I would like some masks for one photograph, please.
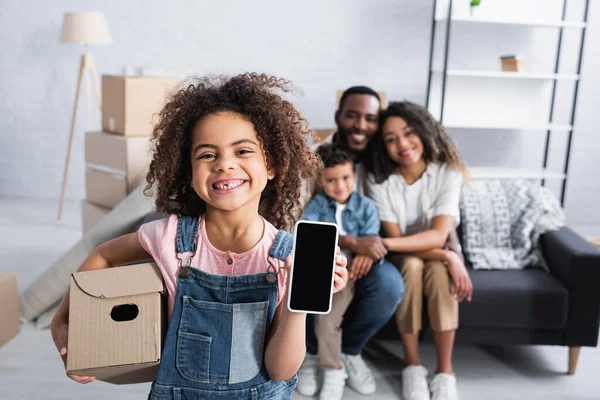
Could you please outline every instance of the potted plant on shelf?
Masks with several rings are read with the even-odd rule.
[[[481,0],[471,0],[470,3],[470,16],[473,17],[475,16],[476,8],[477,10],[481,3]]]

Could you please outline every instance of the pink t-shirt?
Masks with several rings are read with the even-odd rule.
[[[278,305],[286,291],[286,273],[284,269],[284,262],[268,256],[278,231],[272,224],[265,220],[263,237],[254,247],[243,253],[235,253],[228,251],[222,251],[214,247],[207,237],[204,218],[200,217],[198,229],[197,251],[191,262],[191,267],[199,269],[208,274],[238,276],[267,272],[269,260],[276,269],[282,268],[278,275]],[[177,215],[172,215],[167,219],[163,219],[150,222],[141,226],[138,231],[138,237],[142,246],[154,259],[162,274],[168,294],[168,300],[169,320],[174,306],[177,280],[179,270],[176,246],[176,239],[178,220]],[[232,263],[228,264],[230,258]]]

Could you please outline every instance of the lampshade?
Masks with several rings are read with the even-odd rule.
[[[61,42],[69,43],[92,44],[108,44],[113,42],[111,36],[104,13],[99,12],[75,12],[71,13],[65,13],[63,24],[63,28]]]

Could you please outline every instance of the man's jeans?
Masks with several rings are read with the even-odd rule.
[[[359,355],[368,341],[381,329],[394,314],[404,295],[406,289],[401,275],[397,268],[389,261],[385,259],[380,263],[376,263],[366,276],[356,282],[354,298],[344,316],[342,327],[342,352],[349,355]],[[311,354],[317,354],[318,348],[317,341],[314,331],[314,317],[309,314],[307,318],[306,338],[307,352]]]

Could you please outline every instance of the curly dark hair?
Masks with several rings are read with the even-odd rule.
[[[192,133],[197,122],[208,115],[223,111],[235,112],[253,124],[265,153],[267,166],[275,171],[275,177],[267,183],[260,200],[259,213],[277,228],[283,229],[292,226],[301,207],[299,201],[302,179],[313,178],[318,174],[322,165],[318,157],[310,151],[305,141],[306,135],[312,135],[307,122],[290,102],[283,99],[281,95],[292,91],[292,82],[263,74],[248,73],[230,77],[214,77],[194,78],[186,87],[173,94],[159,114],[159,120],[153,131],[154,153],[146,179],[145,195],[151,195],[153,185],[156,191],[156,211],[179,215],[196,216],[206,213],[206,205],[190,185],[192,176],[191,155]]]
[[[380,113],[379,129],[376,135],[372,138],[366,151],[365,164],[367,171],[374,176],[376,183],[382,183],[398,170],[398,165],[389,156],[383,140],[382,127],[389,117],[399,117],[405,120],[408,126],[412,127],[423,143],[423,156],[426,163],[446,163],[455,168],[462,174],[466,183],[470,180],[470,176],[457,148],[440,123],[436,121],[426,108],[408,101],[390,102],[388,108]]]
[[[339,145],[335,144],[323,144],[317,148],[316,153],[320,158],[323,163],[324,168],[329,168],[349,162],[354,165],[354,156],[346,150]]]

